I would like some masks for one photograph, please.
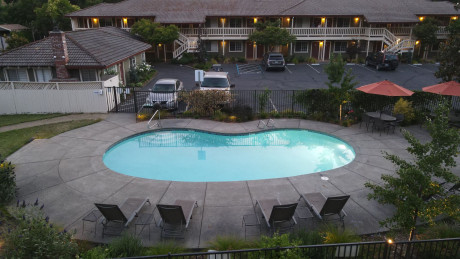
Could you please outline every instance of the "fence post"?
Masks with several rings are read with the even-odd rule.
[[[135,113],[137,114],[138,110],[137,101],[137,97],[134,87],[132,90],[133,94],[134,104]]]
[[[114,98],[115,104],[115,111],[118,112],[117,97],[116,91],[116,87],[113,87]]]
[[[385,242],[385,244],[383,258],[384,259],[388,258],[388,250],[389,246],[388,242]]]
[[[255,113],[257,113],[257,105],[256,106],[257,100],[257,90],[254,90],[254,111],[256,111]]]
[[[295,90],[292,90],[292,94],[291,105],[291,111],[294,115],[294,101],[295,97],[294,99],[295,94]]]

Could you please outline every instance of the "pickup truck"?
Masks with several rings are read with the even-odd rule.
[[[228,72],[205,72],[203,77],[203,81],[200,82],[195,85],[200,88],[198,89],[201,90],[230,90],[230,88],[234,88],[235,86],[234,84],[230,84],[229,75],[228,77]]]

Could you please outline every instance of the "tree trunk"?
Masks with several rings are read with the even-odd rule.
[[[409,241],[412,241],[415,234],[416,227],[416,223],[417,219],[418,210],[415,210],[413,218],[413,224],[414,222],[413,226],[410,231],[409,236]]]
[[[166,47],[163,43],[164,55],[164,60],[166,64]]]

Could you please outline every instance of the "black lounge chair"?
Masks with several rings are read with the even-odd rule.
[[[256,205],[254,206],[259,206],[262,212],[263,217],[269,229],[270,229],[274,232],[276,230],[289,230],[293,229],[294,225],[297,223],[294,217],[294,214],[297,207],[298,203],[286,204],[281,204],[278,199],[265,199],[261,200],[256,200]]]
[[[148,198],[143,199],[139,198],[128,198],[120,208],[118,205],[109,204],[105,204],[95,203],[95,205],[99,211],[100,211],[104,218],[102,222],[103,227],[102,236],[104,239],[104,235],[120,235],[123,229],[129,225],[146,203],[150,203]]]
[[[158,210],[161,217],[161,220],[159,225],[161,229],[161,237],[183,237],[192,217],[193,209],[198,206],[197,201],[187,200],[176,200],[174,205],[157,204]]]
[[[308,205],[315,215],[315,216],[321,220],[325,220],[324,217],[329,216],[338,215],[338,220],[342,222],[344,227],[344,217],[347,215],[343,209],[343,208],[350,196],[348,195],[329,197],[326,198],[322,193],[308,193],[306,194],[302,194],[299,199],[304,199],[307,205]]]

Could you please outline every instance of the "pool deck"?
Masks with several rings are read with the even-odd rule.
[[[97,236],[89,232],[93,227],[90,223],[85,226],[85,233],[82,233],[82,218],[95,208],[94,203],[106,203],[121,204],[129,197],[150,198],[152,205],[144,208],[143,213],[154,213],[158,220],[158,213],[154,210],[157,203],[169,204],[178,199],[192,199],[198,201],[199,207],[195,209],[189,228],[184,239],[180,241],[184,246],[192,248],[207,247],[209,241],[219,235],[231,235],[244,236],[244,230],[241,225],[243,215],[255,213],[253,207],[257,199],[270,198],[277,198],[283,203],[292,203],[297,201],[300,193],[321,192],[327,196],[345,194],[352,195],[344,208],[348,215],[345,219],[345,225],[360,234],[375,233],[386,229],[380,227],[378,221],[392,215],[393,207],[380,205],[374,201],[369,201],[366,196],[369,192],[364,186],[365,182],[379,183],[381,174],[390,174],[394,172],[394,166],[382,156],[381,150],[407,158],[409,157],[405,149],[408,145],[397,128],[394,134],[367,133],[365,125],[361,128],[357,125],[347,128],[332,124],[296,119],[275,119],[275,128],[297,128],[315,130],[339,137],[352,145],[356,153],[356,159],[346,166],[325,172],[277,179],[229,182],[184,182],[149,180],[119,174],[108,169],[102,161],[103,154],[112,144],[131,135],[147,130],[146,122],[136,123],[134,114],[109,114],[105,120],[95,124],[63,133],[50,139],[35,140],[7,158],[16,165],[17,184],[19,188],[19,199],[33,203],[37,197],[40,202],[45,204],[44,210],[53,222],[63,226],[69,230],[77,229],[76,237],[98,242],[109,242],[110,238],[101,238],[101,229],[98,225]],[[161,120],[163,128],[186,128],[225,133],[242,133],[260,131],[257,127],[258,121],[242,123],[224,123],[206,120],[186,119]],[[160,230],[152,223],[149,241],[147,228],[140,235],[146,245],[157,243],[160,239]],[[313,229],[320,224],[307,213],[308,219],[297,219],[298,223],[297,228]],[[420,139],[425,140],[429,137],[424,129],[417,126],[409,129]],[[267,227],[262,223],[262,234],[268,233]],[[330,180],[322,180],[321,176],[327,176]],[[134,232],[134,224],[128,230]],[[305,207],[305,203],[301,202],[298,206]],[[453,171],[460,176],[458,168]],[[255,211],[260,217],[260,209]]]

